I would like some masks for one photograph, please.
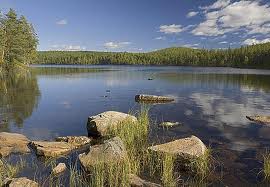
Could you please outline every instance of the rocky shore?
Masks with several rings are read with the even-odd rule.
[[[158,163],[153,162],[149,162],[145,165],[139,166],[144,158],[151,160],[151,153],[162,155],[170,155],[177,158],[177,162],[190,161],[198,158],[203,157],[207,149],[203,142],[197,136],[192,136],[157,145],[147,145],[147,129],[149,124],[142,124],[143,120],[129,114],[115,111],[107,111],[88,118],[87,127],[88,137],[84,136],[76,136],[58,137],[53,141],[32,141],[22,134],[2,132],[0,134],[0,153],[2,158],[15,153],[26,154],[32,151],[39,157],[56,158],[67,155],[83,147],[84,152],[78,155],[78,160],[83,172],[98,176],[97,170],[102,164],[102,169],[100,175],[104,175],[103,183],[109,183],[106,178],[114,177],[117,178],[119,166],[128,169],[120,172],[122,176],[120,176],[121,184],[127,184],[131,186],[161,186],[165,184],[161,179],[162,184],[158,184],[141,179],[137,174],[140,174],[139,169],[146,167],[153,166]],[[22,178],[7,178],[4,182],[5,186],[10,186],[15,187],[24,186],[35,187],[40,185],[36,182],[24,177]],[[58,163],[51,171],[52,175],[59,175],[68,169],[65,163]],[[127,133],[125,137],[120,131],[125,128]],[[145,153],[146,156],[137,154],[137,152]],[[96,181],[96,178],[91,179]],[[110,176],[114,174],[117,176]]]

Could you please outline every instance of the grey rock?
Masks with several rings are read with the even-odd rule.
[[[85,169],[86,171],[90,171],[93,166],[98,163],[104,163],[119,162],[124,161],[127,157],[127,152],[124,145],[122,141],[119,137],[114,137],[114,138],[107,140],[105,140],[103,144],[91,146],[88,154],[84,153],[79,155],[79,159],[82,165]]]
[[[113,111],[106,111],[108,112],[104,112],[95,116],[92,116],[88,118],[87,128],[89,136],[106,136],[110,128],[114,128],[121,123],[125,121],[129,120],[133,122],[137,122],[137,118],[136,117],[125,113]]]
[[[191,160],[189,159],[197,158],[202,156],[206,153],[207,149],[207,148],[203,142],[198,138],[195,136],[191,136],[189,137],[180,139],[166,143],[154,146],[149,147],[149,150],[156,152],[162,153],[166,153],[177,156],[177,157],[182,159],[185,160]]]

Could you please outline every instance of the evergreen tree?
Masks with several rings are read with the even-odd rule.
[[[16,65],[23,64],[28,64],[36,60],[37,53],[36,50],[38,42],[36,34],[32,25],[27,22],[26,18],[22,15],[18,20],[16,12],[11,8],[6,15],[0,14],[0,39],[1,37],[0,44],[0,60],[1,66],[7,69]]]

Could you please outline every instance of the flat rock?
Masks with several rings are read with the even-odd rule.
[[[35,151],[38,156],[53,157],[58,157],[56,156],[64,155],[68,153],[74,149],[76,147],[74,147],[70,144],[66,142],[57,142],[37,141],[32,141],[31,144]]]
[[[30,149],[28,147],[29,139],[25,136],[21,134],[15,133],[1,132],[0,135],[0,156],[7,156],[12,153],[29,153],[30,151]]]
[[[160,103],[166,102],[170,102],[174,101],[174,98],[170,97],[164,96],[148,95],[143,94],[139,95],[136,95],[135,97],[135,101],[138,102],[149,102],[153,103],[158,102],[156,103],[162,102]]]
[[[92,139],[88,137],[84,136],[67,136],[65,137],[57,137],[55,140],[58,142],[65,142],[71,144],[73,147],[78,148],[88,144],[90,144]]]
[[[101,162],[104,163],[116,162],[120,162],[126,159],[127,157],[127,152],[124,145],[122,141],[119,137],[114,137],[114,138],[107,140],[105,140],[103,144],[91,146],[88,154],[84,153],[79,155],[79,159],[82,165],[86,170],[86,171],[90,171],[92,166],[96,164]]]
[[[98,114],[99,115],[89,117],[88,119],[87,128],[89,137],[90,136],[103,136],[107,135],[108,131],[110,128],[114,128],[119,124],[125,121],[129,120],[133,122],[137,122],[137,118],[136,117],[125,113],[113,111],[108,111]]]
[[[171,154],[176,156],[179,158],[186,160],[194,158],[197,158],[205,154],[205,153],[207,149],[203,142],[198,138],[195,136],[191,136],[189,137],[180,139],[166,143],[154,146],[149,147],[149,149],[156,152],[165,153]]]
[[[65,163],[59,163],[54,169],[53,167],[52,174],[56,175],[61,173],[65,171],[67,168]]]
[[[71,151],[79,148],[90,143],[92,139],[85,136],[68,136],[66,137],[60,137],[56,138],[56,141],[50,141],[52,142],[46,141],[32,141],[31,144],[35,151],[38,156],[52,157],[56,157],[58,156],[67,154],[71,152]]]
[[[161,187],[161,185],[155,183],[149,182],[145,180],[142,179],[136,175],[132,174],[129,175],[130,185],[132,187]]]
[[[253,116],[246,116],[246,118],[250,120],[255,122],[264,124],[269,125],[270,125],[270,116],[264,116],[257,115]]]
[[[176,122],[163,122],[158,126],[163,127],[172,127],[180,125],[182,123]]]
[[[22,178],[18,178],[6,179],[4,182],[4,186],[13,187],[37,187],[39,186],[37,182],[36,184],[36,182],[29,179],[25,177],[20,177]]]

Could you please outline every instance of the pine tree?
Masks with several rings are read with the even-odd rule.
[[[3,66],[4,62],[4,54],[5,48],[4,48],[6,37],[5,37],[4,22],[4,18],[1,12],[0,13],[0,66]]]

